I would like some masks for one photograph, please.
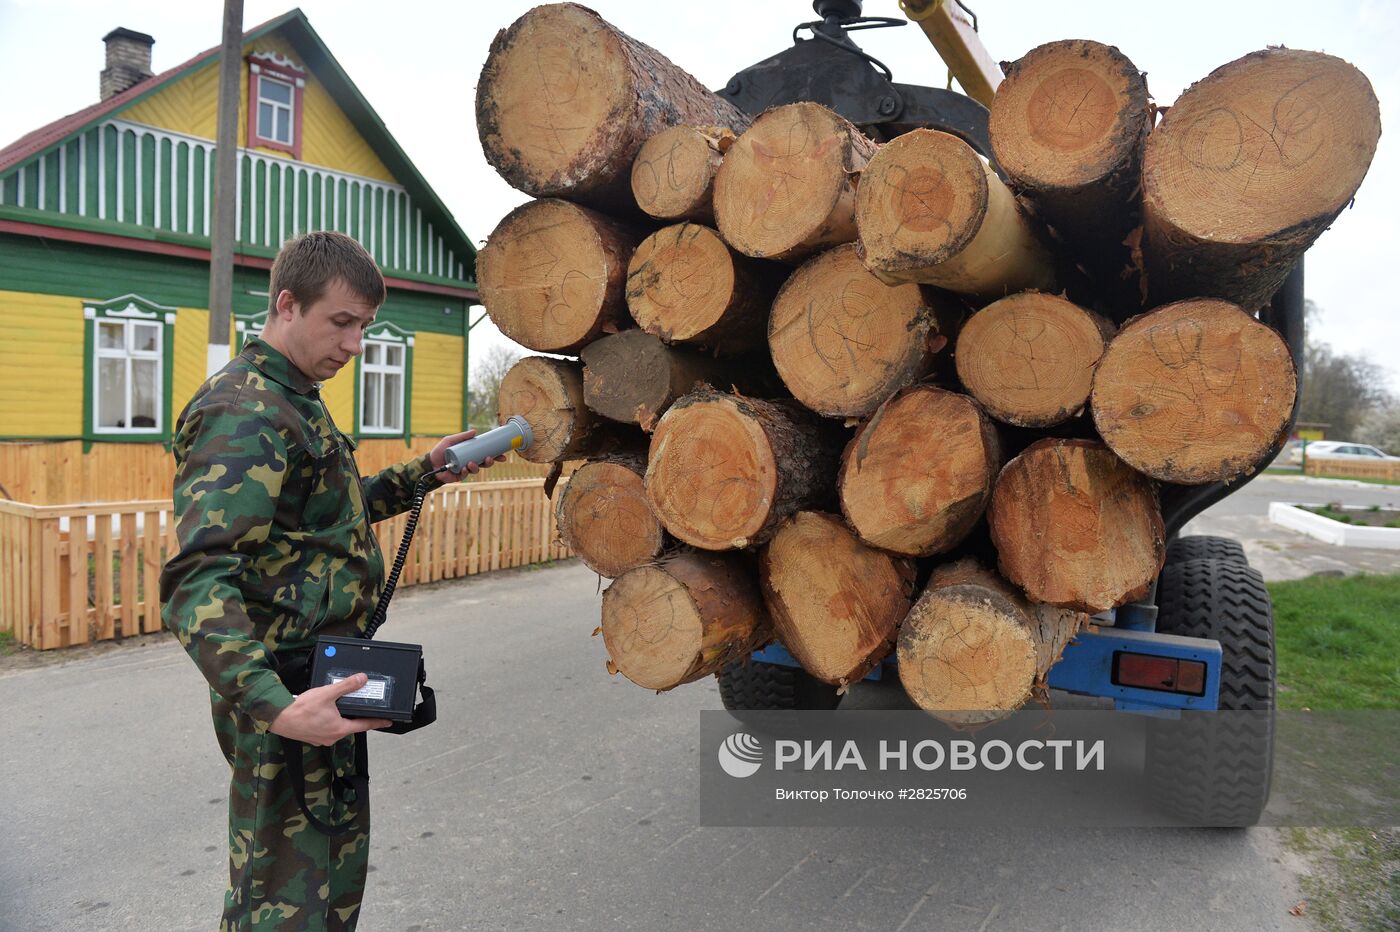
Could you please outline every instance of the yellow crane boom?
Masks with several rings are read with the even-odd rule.
[[[996,89],[1004,77],[1000,67],[984,46],[965,7],[956,0],[900,0],[900,7],[909,20],[920,26],[967,95],[989,108]]]

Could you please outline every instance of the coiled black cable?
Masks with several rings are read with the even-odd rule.
[[[433,470],[425,474],[415,485],[412,504],[401,541],[392,566],[378,600],[374,614],[362,637],[372,639],[379,628],[385,621],[389,604],[395,591],[398,579],[407,560],[408,554],[429,486],[438,472],[443,470]]]

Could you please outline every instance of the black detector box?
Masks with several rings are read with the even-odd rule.
[[[368,681],[365,686],[338,699],[337,706],[343,717],[381,718],[393,721],[411,721],[417,693],[418,674],[422,661],[421,645],[342,637],[321,636],[314,649],[310,687],[318,687],[336,683],[356,673],[367,673]]]

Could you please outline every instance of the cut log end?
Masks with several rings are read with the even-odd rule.
[[[628,679],[642,687],[660,690],[669,689],[685,681],[701,652],[704,634],[704,620],[684,585],[659,567],[643,566],[624,573],[605,592],[603,602],[603,638],[611,660]]]
[[[569,184],[560,171],[605,148],[610,115],[621,111],[628,102],[632,79],[627,70],[627,59],[614,30],[591,11],[573,4],[556,4],[534,9],[497,38],[477,88],[478,122],[484,148],[510,184],[536,196],[569,193]]]
[[[999,443],[992,423],[969,397],[929,386],[914,386],[891,399],[860,429],[843,454],[838,484],[842,511],[863,540],[876,547],[911,556],[926,556],[948,550],[962,540],[979,521],[989,500],[1000,463]]]
[[[1145,204],[1156,217],[1185,234],[1220,243],[1250,244],[1320,220],[1323,226],[1352,199],[1371,162],[1380,132],[1379,106],[1369,82],[1359,70],[1343,60],[1322,53],[1279,48],[1256,52],[1223,66],[1185,92],[1149,138],[1143,177]]]
[[[1185,484],[1228,481],[1252,469],[1279,440],[1290,418],[1296,392],[1296,376],[1289,350],[1278,333],[1227,301],[1199,299],[1173,303],[1132,320],[1110,344],[1095,375],[1092,403],[1095,424],[1106,443],[1129,465],[1161,481]]]
[[[582,562],[601,576],[614,579],[629,570],[653,562],[665,547],[665,533],[652,511],[646,495],[644,480],[645,459],[638,457],[634,464],[618,460],[592,462],[578,468],[571,476],[556,504],[557,525],[561,539]]]
[[[641,328],[668,341],[685,342],[699,340],[722,322],[733,301],[736,279],[732,253],[715,231],[697,224],[687,223],[663,228],[642,241],[629,263],[627,283],[627,302],[633,317]]]
[[[708,399],[673,408],[660,422],[652,437],[646,481],[649,495],[665,527],[678,538],[700,548],[718,550],[746,547],[769,522],[768,505],[774,501],[778,482],[778,465],[771,445],[760,423],[745,411],[743,400],[717,393],[707,393]]]
[[[631,186],[638,205],[651,216],[667,221],[686,220],[713,223],[712,195],[714,178],[725,152],[737,137],[729,128],[683,125],[668,128],[652,137],[642,147],[634,161],[631,176]]]
[[[558,462],[581,451],[592,433],[594,417],[584,404],[582,368],[576,362],[540,357],[527,357],[517,362],[503,377],[498,394],[498,423],[504,423],[510,416],[519,415],[531,424],[533,443],[517,452],[526,460],[539,463]]]
[[[638,240],[634,232],[598,213],[559,199],[530,202],[512,212],[497,226],[476,259],[481,298],[493,322],[508,338],[539,352],[572,353],[607,329],[622,326],[627,322],[624,289],[627,261]]]
[[[852,243],[833,248],[808,261],[787,280],[774,303],[769,322],[768,344],[776,367],[789,391],[806,406],[826,416],[866,416],[893,393],[927,375],[937,354],[945,348],[953,334],[941,332],[939,319],[958,315],[935,312],[949,301],[915,284],[888,286],[864,268]]]
[[[661,691],[716,673],[724,664],[747,656],[771,639],[771,626],[756,584],[739,562],[724,555],[685,553],[652,565],[635,568],[621,575],[603,594],[602,633],[612,666],[637,685]]]
[[[761,561],[763,590],[777,637],[810,674],[828,683],[842,685],[859,681],[894,648],[897,627],[911,606],[913,564],[862,544],[837,517],[817,512],[800,512],[783,522],[765,549]]]
[[[1039,428],[1054,426],[1078,414],[1088,401],[1094,371],[1114,331],[1109,321],[1058,296],[1039,293],[1023,293],[996,301],[972,316],[959,333],[955,358],[959,379],[990,415],[1001,421],[1022,427]]]
[[[749,256],[794,262],[821,248],[856,239],[853,214],[854,178],[875,151],[875,145],[842,117],[817,103],[797,103],[775,108],[762,115],[729,149],[715,179],[714,210],[721,234],[732,247]]]
[[[1155,491],[1148,479],[1131,469],[1102,444],[1083,440],[1046,439],[1033,444],[1006,465],[998,477],[987,515],[1002,574],[1035,601],[1091,613],[1104,611],[1145,595],[1165,560],[1165,533]]]
[[[900,678],[909,696],[919,707],[954,725],[975,726],[998,720],[1025,704],[1038,675],[1037,647],[1027,618],[1018,606],[998,590],[977,584],[956,584],[925,590],[901,626],[897,650]]]
[[[1116,48],[1087,40],[1062,40],[1039,46],[1011,65],[990,109],[989,132],[998,163],[1013,180],[1034,192],[1072,190],[1107,182],[1115,173],[1129,174],[1136,167],[1150,124],[1151,106],[1145,79],[1133,63]],[[1123,179],[1129,191],[1135,186],[1135,178]]]
[[[1055,276],[1052,260],[1019,208],[1013,195],[969,145],[948,133],[920,129],[901,135],[882,148],[863,170],[857,196],[856,213],[862,258],[867,268],[886,282],[923,282],[968,295],[992,298],[1027,289],[1054,290]]]

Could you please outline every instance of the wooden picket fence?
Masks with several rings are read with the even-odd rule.
[[[1316,457],[1309,455],[1306,460],[1305,471],[1307,475],[1325,476],[1392,481],[1400,481],[1400,460],[1383,460],[1337,459],[1320,456]]]
[[[42,506],[0,500],[0,632],[11,632],[17,642],[40,650],[160,631],[159,577],[162,566],[176,547],[172,504],[166,499],[93,504]],[[482,482],[456,483],[436,490],[427,497],[412,549],[399,581],[401,587],[564,558],[570,551],[555,540],[551,501],[542,494],[543,478]],[[399,546],[407,514],[375,525],[387,570]]]

